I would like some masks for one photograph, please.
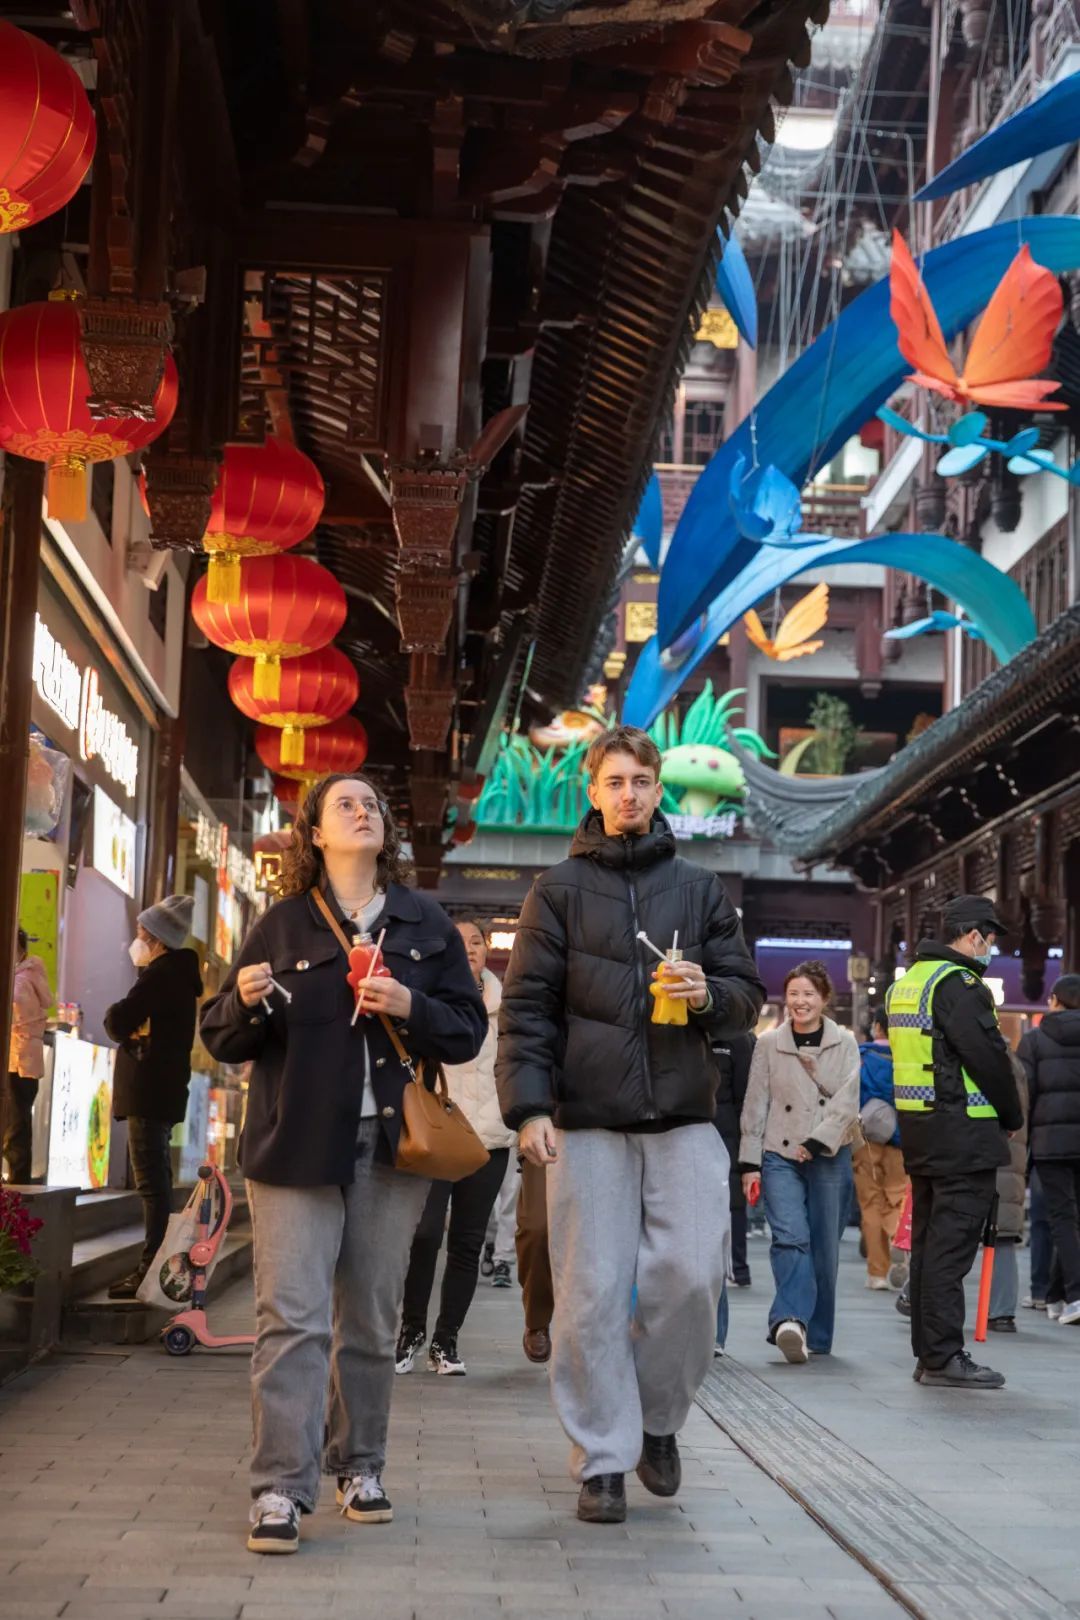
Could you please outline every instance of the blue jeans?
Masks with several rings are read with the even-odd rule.
[[[781,1321],[796,1320],[806,1328],[808,1347],[817,1354],[828,1354],[832,1346],[840,1239],[850,1207],[852,1176],[850,1149],[844,1146],[832,1157],[823,1154],[803,1164],[766,1151],[762,1166],[762,1184],[765,1213],[772,1235],[770,1255],[776,1291],[769,1315],[770,1341]]]
[[[1037,1300],[1046,1300],[1053,1262],[1053,1241],[1037,1167],[1033,1167],[1030,1178],[1030,1268],[1031,1296]]]
[[[729,1305],[727,1285],[726,1279],[720,1294],[717,1312],[716,1337],[716,1344],[723,1348],[726,1344],[729,1325]]]

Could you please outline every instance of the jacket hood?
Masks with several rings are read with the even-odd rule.
[[[36,956],[29,955],[21,962],[16,965],[15,974],[33,980],[36,988],[43,994],[47,1002],[51,1000],[51,990],[45,965],[42,959]]]
[[[1063,1046],[1080,1046],[1080,1008],[1046,1013],[1039,1024],[1039,1030],[1044,1033],[1057,1044]]]
[[[919,942],[916,952],[916,960],[938,960],[954,963],[981,978],[988,971],[987,967],[940,941],[929,939],[924,939]]]
[[[588,857],[608,867],[620,870],[641,870],[663,859],[675,857],[676,841],[669,824],[660,811],[654,812],[648,833],[642,835],[610,836],[605,833],[602,816],[599,811],[590,810],[576,830],[571,849],[571,857]]]
[[[502,1002],[502,986],[498,976],[485,967],[482,971],[481,984],[481,991],[489,1017],[497,1012]]]
[[[150,974],[168,981],[174,981],[178,989],[194,990],[196,996],[201,996],[204,988],[199,958],[195,950],[189,947],[170,949],[141,970],[140,977]]]

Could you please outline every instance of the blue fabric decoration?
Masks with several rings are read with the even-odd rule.
[[[762,399],[755,412],[758,459],[771,464],[800,488],[814,463],[824,464],[898,388],[910,369],[897,349],[895,329],[889,315],[889,284],[886,278],[854,300]],[[668,647],[738,578],[761,544],[740,534],[728,500],[735,458],[753,456],[750,419],[746,419],[716,453],[696,483],[672,539],[659,586],[658,613],[660,644]],[[1019,238],[1028,242],[1037,261],[1057,274],[1080,268],[1080,219],[1066,216],[1042,216],[1003,223],[953,240],[926,254],[924,276],[947,339],[965,327],[983,308],[1016,253]]]
[[[642,647],[623,708],[624,723],[646,728],[670,704],[691,673],[711,651],[720,637],[748,611],[774,590],[819,565],[879,564],[914,574],[958,603],[967,617],[976,622],[999,661],[1007,662],[1035,637],[1037,629],[1029,604],[1017,584],[978,554],[941,534],[885,534],[863,542],[828,538],[811,547],[759,547],[749,563],[711,606],[696,645],[681,664],[665,668],[658,639],[654,637]]]
[[[1080,73],[1073,73],[1007,120],[983,136],[930,180],[914,197],[917,203],[942,197],[1020,162],[1080,140]]]
[[[1049,452],[1037,449],[1040,431],[1036,426],[1022,429],[1005,442],[981,436],[989,421],[981,412],[968,412],[950,425],[946,433],[932,433],[918,427],[888,407],[881,407],[876,414],[882,421],[905,435],[929,443],[951,446],[935,467],[936,472],[943,477],[957,476],[977,466],[993,451],[1009,458],[1008,468],[1014,475],[1025,476],[1041,472],[1049,472],[1075,485],[1080,485],[1080,459],[1067,468],[1059,467]]]
[[[903,640],[959,628],[972,639],[978,641],[985,641],[985,636],[978,626],[967,619],[944,610],[934,610],[930,615],[902,626],[885,631],[885,638]]]
[[[653,471],[645,488],[632,530],[633,536],[639,541],[651,566],[656,569],[659,565],[663,526],[662,493],[657,475]]]
[[[758,333],[756,296],[751,273],[744,253],[734,233],[725,239],[718,229],[717,235],[720,246],[720,260],[717,268],[715,284],[717,293],[731,316],[740,335],[751,349],[756,349]]]

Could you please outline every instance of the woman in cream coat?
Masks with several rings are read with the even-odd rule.
[[[501,984],[486,967],[487,941],[480,924],[470,920],[457,923],[473,973],[485,1001],[489,1022],[483,1046],[473,1062],[444,1068],[450,1094],[491,1154],[487,1164],[457,1183],[434,1182],[413,1242],[405,1290],[396,1362],[398,1374],[412,1372],[415,1358],[426,1342],[428,1308],[449,1208],[446,1266],[443,1279],[439,1313],[429,1346],[428,1368],[440,1374],[463,1375],[467,1371],[456,1342],[475,1292],[480,1255],[490,1215],[505,1175],[511,1147],[517,1136],[503,1124],[496,1091],[494,1071]]]
[[[828,1354],[832,1346],[840,1240],[850,1203],[852,1181],[851,1144],[858,1136],[860,1055],[853,1036],[824,1014],[834,990],[824,965],[811,961],[794,968],[784,981],[787,1021],[757,1040],[741,1121],[740,1165],[745,1193],[752,1202],[761,1190],[772,1239],[770,1257],[777,1291],[769,1313],[769,1336],[789,1362],[805,1363],[809,1353]]]

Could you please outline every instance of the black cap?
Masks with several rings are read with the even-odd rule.
[[[983,934],[1007,935],[1008,929],[997,917],[995,903],[986,897],[977,895],[961,895],[948,902],[943,911],[943,931],[945,940],[950,941],[960,937],[972,928],[976,928]]]

